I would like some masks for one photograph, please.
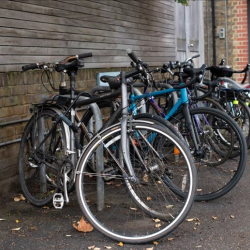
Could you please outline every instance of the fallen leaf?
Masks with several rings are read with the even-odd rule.
[[[217,217],[216,216],[212,216],[213,221],[214,220],[217,220]]]
[[[14,201],[17,202],[21,200],[22,201],[26,200],[26,199],[22,194],[18,194],[14,197]]]
[[[121,241],[120,243],[119,241],[118,246],[123,246],[124,245]]]
[[[100,250],[102,248],[99,248],[95,247],[94,250]]]
[[[41,207],[44,209],[51,209],[47,206],[43,206],[45,207]]]
[[[152,200],[152,198],[151,197],[147,197],[147,200]]]
[[[83,217],[82,216],[78,224],[79,225],[73,224],[73,226],[74,228],[81,232],[89,232],[93,231],[93,227],[87,222],[85,221]]]
[[[146,250],[153,250],[153,247],[149,248],[146,248]]]
[[[88,249],[94,249],[95,247],[95,245],[91,246],[89,246]]]
[[[156,241],[153,242],[154,245],[158,245],[159,243]]]
[[[169,209],[173,207],[175,205],[167,205],[166,208]]]
[[[153,219],[154,223],[155,221],[156,223],[162,221],[159,219]]]
[[[174,238],[168,238],[168,241],[170,241],[174,240]]]
[[[19,220],[15,220],[15,223],[19,223],[20,221]]]
[[[160,222],[159,224],[156,224],[155,227],[157,228],[161,227],[161,226]]]
[[[130,207],[131,210],[136,211],[137,211],[137,208]]]
[[[148,182],[148,175],[146,174],[144,174],[143,179],[144,182]]]
[[[104,246],[104,248],[108,249],[112,249],[112,247],[110,246]]]
[[[233,215],[229,216],[232,218],[235,218],[235,216]]]
[[[108,185],[113,185],[115,183],[112,181],[110,182],[105,183]]]
[[[195,221],[200,221],[199,218],[195,217],[193,218],[186,219],[186,221],[190,222]]]
[[[18,231],[22,228],[20,226],[19,228],[14,228],[10,230],[12,231]]]
[[[195,227],[192,229],[196,230],[198,228]]]
[[[197,189],[197,192],[201,192],[203,190],[201,189]]]

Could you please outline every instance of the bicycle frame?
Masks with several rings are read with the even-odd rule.
[[[135,114],[136,114],[136,101],[141,99],[144,98],[149,98],[149,100],[154,104],[152,105],[157,105],[156,107],[159,111],[161,109],[160,108],[157,103],[153,100],[152,102],[152,97],[155,96],[159,96],[165,94],[171,93],[177,91],[181,93],[180,97],[178,100],[171,109],[164,117],[164,119],[169,120],[171,116],[173,116],[178,110],[182,105],[183,107],[183,113],[187,122],[194,144],[196,153],[199,153],[199,145],[198,147],[199,141],[199,137],[196,136],[195,129],[192,122],[190,114],[188,110],[189,101],[188,96],[188,94],[186,88],[178,89],[173,89],[166,89],[162,90],[135,96],[133,93],[130,97],[131,102],[131,106],[127,109]],[[162,117],[164,114],[162,111],[161,113]],[[153,137],[149,139],[152,141]]]

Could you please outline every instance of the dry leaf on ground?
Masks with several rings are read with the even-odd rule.
[[[19,228],[14,228],[10,230],[12,231],[18,231],[22,228],[20,226]]]
[[[17,194],[14,198],[14,200],[15,202],[27,200],[26,199],[22,194]]]
[[[120,242],[119,241],[118,246],[123,246],[123,244],[124,243]]]
[[[78,224],[79,225],[73,224],[73,226],[74,228],[81,232],[89,232],[93,231],[93,227],[87,222],[85,221],[83,217],[82,216]]]
[[[200,221],[199,218],[195,217],[193,218],[186,219],[186,221],[190,222],[195,221]]]
[[[136,211],[137,211],[137,208],[130,207],[131,210]]]
[[[153,219],[154,222],[160,222],[162,220],[158,219]]]

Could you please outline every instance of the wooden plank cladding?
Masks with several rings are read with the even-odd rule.
[[[61,59],[68,55],[92,52],[94,57],[86,59],[85,68],[93,68],[124,67],[129,66],[130,60],[126,55],[126,48],[134,50],[138,56],[153,66],[159,66],[163,63],[170,60],[174,60],[176,55],[175,46],[176,48],[174,14],[174,0],[165,1],[155,0],[128,0],[73,0],[46,0],[42,1],[34,0],[1,0],[0,15],[0,72],[11,71],[21,71],[21,64],[32,63],[42,61],[53,62]]]

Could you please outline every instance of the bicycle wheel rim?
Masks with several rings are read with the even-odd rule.
[[[121,184],[110,188],[109,189],[113,188],[116,192],[111,196],[114,197],[118,192],[122,192],[118,195],[122,200],[123,205],[122,208],[117,204],[107,205],[105,202],[105,209],[114,206],[114,209],[119,206],[119,210],[115,213],[110,213],[108,216],[108,220],[112,223],[112,219],[114,215],[116,225],[111,225],[113,230],[110,229],[107,221],[104,223],[100,222],[100,218],[97,211],[91,211],[94,205],[90,205],[91,199],[93,199],[93,193],[88,201],[88,197],[84,181],[85,177],[83,173],[86,171],[87,162],[93,152],[86,149],[78,168],[80,174],[77,175],[77,196],[82,210],[87,220],[103,234],[115,240],[130,243],[141,243],[154,240],[164,236],[177,227],[186,216],[191,207],[193,200],[193,195],[195,191],[195,171],[192,165],[188,166],[191,177],[188,179],[189,191],[187,196],[184,200],[178,197],[178,204],[181,199],[182,206],[175,219],[172,218],[172,221],[166,226],[165,224],[163,229],[154,228],[156,223],[152,219],[158,219],[151,214],[151,217],[131,198],[131,194],[126,191],[134,184],[127,185],[120,191],[119,188]],[[124,227],[121,231],[119,222],[122,223],[125,215],[127,221],[130,215],[138,217],[137,223],[133,222],[133,226],[131,227],[132,222],[128,223],[130,225],[129,232],[124,229],[128,225],[124,223]],[[105,140],[109,136],[113,136],[120,131],[120,128],[112,129],[114,131],[106,133],[107,137],[103,136],[102,140]],[[149,230],[144,218],[150,218],[151,227],[149,232],[145,236],[145,231]],[[101,141],[97,139],[90,148],[97,148],[100,142]],[[136,129],[145,129],[145,127],[137,125]],[[187,156],[186,160],[190,165],[190,158]],[[186,153],[180,146],[180,151],[184,154]],[[168,190],[176,199],[176,194]],[[135,233],[136,230],[143,230],[143,232],[137,232]],[[134,197],[135,201],[139,197]],[[142,202],[145,204],[147,199]],[[120,200],[117,197],[116,202]],[[163,133],[162,131],[158,131],[159,133]],[[113,229],[117,224],[117,228]],[[180,145],[177,142],[176,145]],[[123,216],[120,216],[122,212]],[[139,219],[141,223],[138,223]],[[119,232],[115,232],[116,229]],[[138,191],[137,195],[139,195]]]

